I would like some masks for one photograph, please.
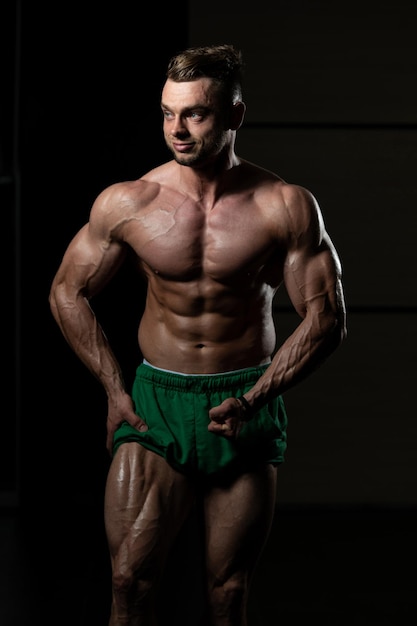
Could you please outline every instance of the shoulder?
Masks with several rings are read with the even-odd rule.
[[[114,183],[103,190],[96,198],[91,208],[89,219],[90,229],[100,234],[121,233],[123,225],[140,216],[158,197],[162,192],[164,167],[162,166],[135,180]]]
[[[244,174],[247,179],[254,179],[254,196],[257,203],[279,229],[280,234],[295,238],[299,241],[304,236],[320,238],[324,228],[322,213],[316,198],[310,190],[298,184],[290,183],[271,171],[246,162],[244,166]]]
[[[117,216],[120,212],[125,215],[131,211],[135,211],[142,206],[146,206],[154,197],[158,195],[159,188],[158,184],[147,181],[143,179],[115,183],[104,189],[97,197],[92,207],[91,213],[92,217],[96,217]]]
[[[242,171],[240,176],[247,181],[251,181],[255,192],[259,194],[263,194],[276,204],[290,207],[294,209],[305,207],[309,207],[314,209],[318,208],[317,202],[312,193],[307,189],[300,185],[288,182],[272,171],[247,161],[241,160]]]
[[[92,208],[92,212],[104,215],[109,214],[117,214],[119,210],[125,215],[131,211],[137,211],[142,207],[146,207],[160,194],[165,182],[169,179],[171,168],[171,163],[169,162],[153,169],[139,178],[135,180],[119,182],[113,184],[104,189],[97,197]]]
[[[317,250],[323,245],[324,241],[327,237],[323,217],[318,201],[311,191],[304,187],[296,184],[285,184],[281,190],[287,230],[287,235],[288,249],[299,250],[304,249],[313,250]]]
[[[312,226],[316,224],[318,228],[323,226],[323,222],[321,210],[318,201],[311,191],[300,185],[286,183],[282,187],[282,195],[283,203],[288,214],[288,218],[293,225],[299,227]]]

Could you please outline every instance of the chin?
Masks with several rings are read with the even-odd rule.
[[[186,157],[188,156],[181,155],[174,153],[174,158],[177,163],[184,166],[189,166],[194,165],[197,161],[196,157],[190,156]]]

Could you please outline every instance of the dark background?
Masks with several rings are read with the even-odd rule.
[[[415,8],[412,1],[386,5],[355,1],[342,8],[332,2],[257,2],[256,6],[214,0],[209,7],[190,2],[145,7],[124,2],[96,7],[77,2],[42,5],[26,1],[4,4],[0,43],[3,61],[0,119],[0,199],[6,234],[2,248],[6,369],[3,387],[2,454],[0,458],[1,558],[4,581],[0,591],[1,625],[31,626],[38,623],[105,626],[109,602],[109,568],[103,528],[102,499],[109,460],[105,448],[106,403],[101,387],[70,351],[49,312],[49,286],[68,241],[87,219],[92,201],[104,187],[116,181],[136,178],[168,158],[162,138],[159,97],[168,58],[186,45],[229,41],[243,48],[247,66],[246,98],[248,113],[237,143],[237,153],[311,189],[321,204],[326,223],[342,259],[348,310],[349,339],[322,369],[286,396],[290,419],[287,461],[280,471],[276,520],[268,547],[260,563],[250,607],[251,626],[275,626],[279,613],[285,626],[313,616],[329,626],[363,624],[414,625],[417,612],[414,598],[416,543],[417,470],[415,401],[416,299],[415,275],[417,127]],[[127,266],[93,304],[130,381],[140,356],[136,343],[136,329],[145,294]],[[196,626],[192,613],[201,601],[196,577],[187,575],[178,563],[200,568],[192,547],[196,538],[191,525],[185,529],[167,574],[167,598],[160,611],[171,624]],[[278,295],[275,310],[280,343],[297,321],[283,293]]]

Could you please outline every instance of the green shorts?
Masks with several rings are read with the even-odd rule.
[[[140,432],[125,422],[117,429],[114,438],[114,454],[121,444],[134,441],[162,456],[174,469],[192,476],[209,476],[225,470],[243,470],[261,462],[276,464],[283,463],[286,446],[287,415],[281,395],[259,410],[249,422],[245,424],[236,440],[230,440],[208,431],[209,409],[220,404],[228,397],[238,397],[250,389],[264,372],[268,365],[212,375],[188,375],[162,370],[141,362],[137,369],[132,394],[136,412],[148,425],[148,431]]]

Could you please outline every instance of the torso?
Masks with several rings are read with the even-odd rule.
[[[147,186],[145,197],[141,188],[139,203],[131,202],[130,217],[120,225],[118,235],[135,251],[140,268],[147,276],[148,290],[145,311],[139,327],[139,345],[144,358],[157,367],[190,373],[212,373],[252,366],[268,362],[275,346],[275,333],[272,315],[272,299],[282,280],[285,237],[280,241],[280,206],[267,203],[272,188],[282,183],[272,175],[247,164],[239,175],[238,184],[234,185],[208,210],[202,203],[175,189],[173,185],[165,182],[164,166],[156,170],[156,181],[151,178],[138,182],[139,187]]]

